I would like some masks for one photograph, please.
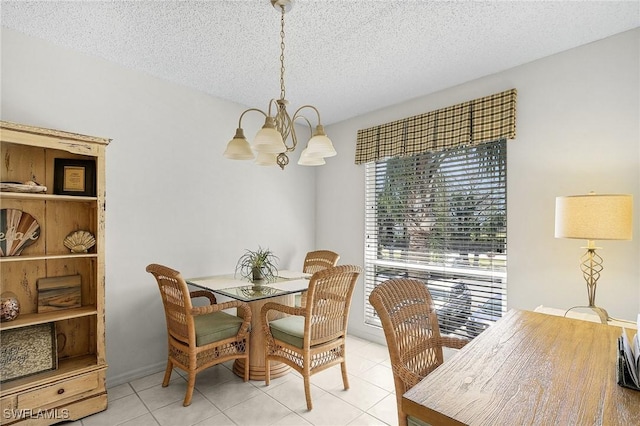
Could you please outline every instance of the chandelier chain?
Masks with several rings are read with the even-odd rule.
[[[280,75],[280,80],[281,92],[280,97],[283,101],[285,98],[285,89],[284,74],[285,70],[284,61],[284,53],[285,45],[284,40],[285,34],[284,30],[285,16],[285,6],[281,4],[281,28],[280,35],[281,41],[280,45],[281,51],[280,60],[281,64]]]

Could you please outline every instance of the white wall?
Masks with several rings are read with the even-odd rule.
[[[166,327],[157,285],[145,268],[151,262],[163,263],[181,271],[185,277],[231,272],[244,249],[267,245],[280,257],[280,267],[300,268],[306,251],[314,248],[315,181],[313,169],[295,165],[296,157],[287,169],[257,167],[250,162],[225,160],[222,156],[226,143],[234,136],[242,106],[221,100],[90,57],[59,48],[2,28],[2,120],[110,138],[113,142],[107,147],[106,308],[108,383],[114,384],[164,368],[166,361]],[[243,121],[247,136],[255,134],[263,120],[248,114]]]
[[[341,151],[336,160],[318,172],[316,242],[318,246],[333,245],[342,255],[341,261],[363,265],[364,203],[364,166],[354,166],[355,142],[358,130],[514,88],[518,90],[516,139],[508,141],[508,308],[534,309],[538,305],[566,308],[587,303],[586,287],[578,265],[585,241],[554,239],[554,209],[556,196],[589,193],[629,193],[634,195],[634,233],[632,241],[599,241],[605,267],[599,282],[596,303],[608,309],[610,316],[635,320],[640,308],[640,146],[640,45],[640,28],[625,33],[470,82],[412,101],[390,107],[328,127],[327,132],[332,138],[351,141],[347,146],[335,145]],[[379,330],[363,325],[363,288],[356,294],[351,313],[350,332],[373,339],[384,341]]]
[[[112,385],[164,368],[166,349],[163,313],[155,284],[143,268],[150,262],[166,263],[190,276],[231,271],[243,249],[267,244],[279,254],[282,266],[297,268],[309,248],[328,248],[341,253],[341,263],[363,264],[364,167],[354,165],[356,130],[513,88],[518,89],[517,138],[508,144],[509,306],[528,309],[541,305],[568,307],[586,302],[585,286],[577,265],[583,241],[553,239],[554,200],[557,195],[615,192],[634,194],[635,219],[640,211],[639,29],[370,114],[327,127],[328,132],[340,154],[319,170],[289,166],[285,172],[222,159],[221,152],[233,134],[243,107],[57,47],[2,28],[2,119],[114,139],[107,150],[107,339],[108,383]],[[596,301],[615,317],[632,318],[640,309],[640,220],[635,221],[633,242],[600,241],[605,264]],[[363,295],[361,286],[352,306],[350,332],[381,341],[381,333],[363,325]],[[260,119],[243,122],[249,136],[258,129]]]

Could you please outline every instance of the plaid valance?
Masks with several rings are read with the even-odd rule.
[[[356,165],[388,157],[404,156],[431,151],[439,151],[466,145],[474,145],[501,139],[515,139],[516,100],[517,94],[516,88],[506,91],[445,108],[429,112],[358,131],[355,159]]]

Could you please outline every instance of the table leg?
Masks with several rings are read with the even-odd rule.
[[[265,381],[265,359],[264,355],[265,339],[262,329],[260,313],[263,305],[268,302],[274,302],[283,304],[293,306],[295,302],[295,296],[293,294],[248,302],[252,313],[252,329],[250,335],[249,374],[250,380]],[[290,368],[288,365],[278,362],[271,362],[270,375],[272,379],[283,376],[289,372]],[[238,359],[233,363],[233,370],[236,375],[244,377],[244,360]],[[275,312],[271,312],[269,318],[271,320],[280,318],[285,315]]]

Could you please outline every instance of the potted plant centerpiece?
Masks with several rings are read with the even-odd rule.
[[[244,254],[238,260],[236,267],[236,273],[240,272],[241,276],[248,279],[257,286],[267,281],[273,280],[277,275],[277,262],[278,258],[271,250],[259,247],[256,251],[252,250],[246,249]]]

